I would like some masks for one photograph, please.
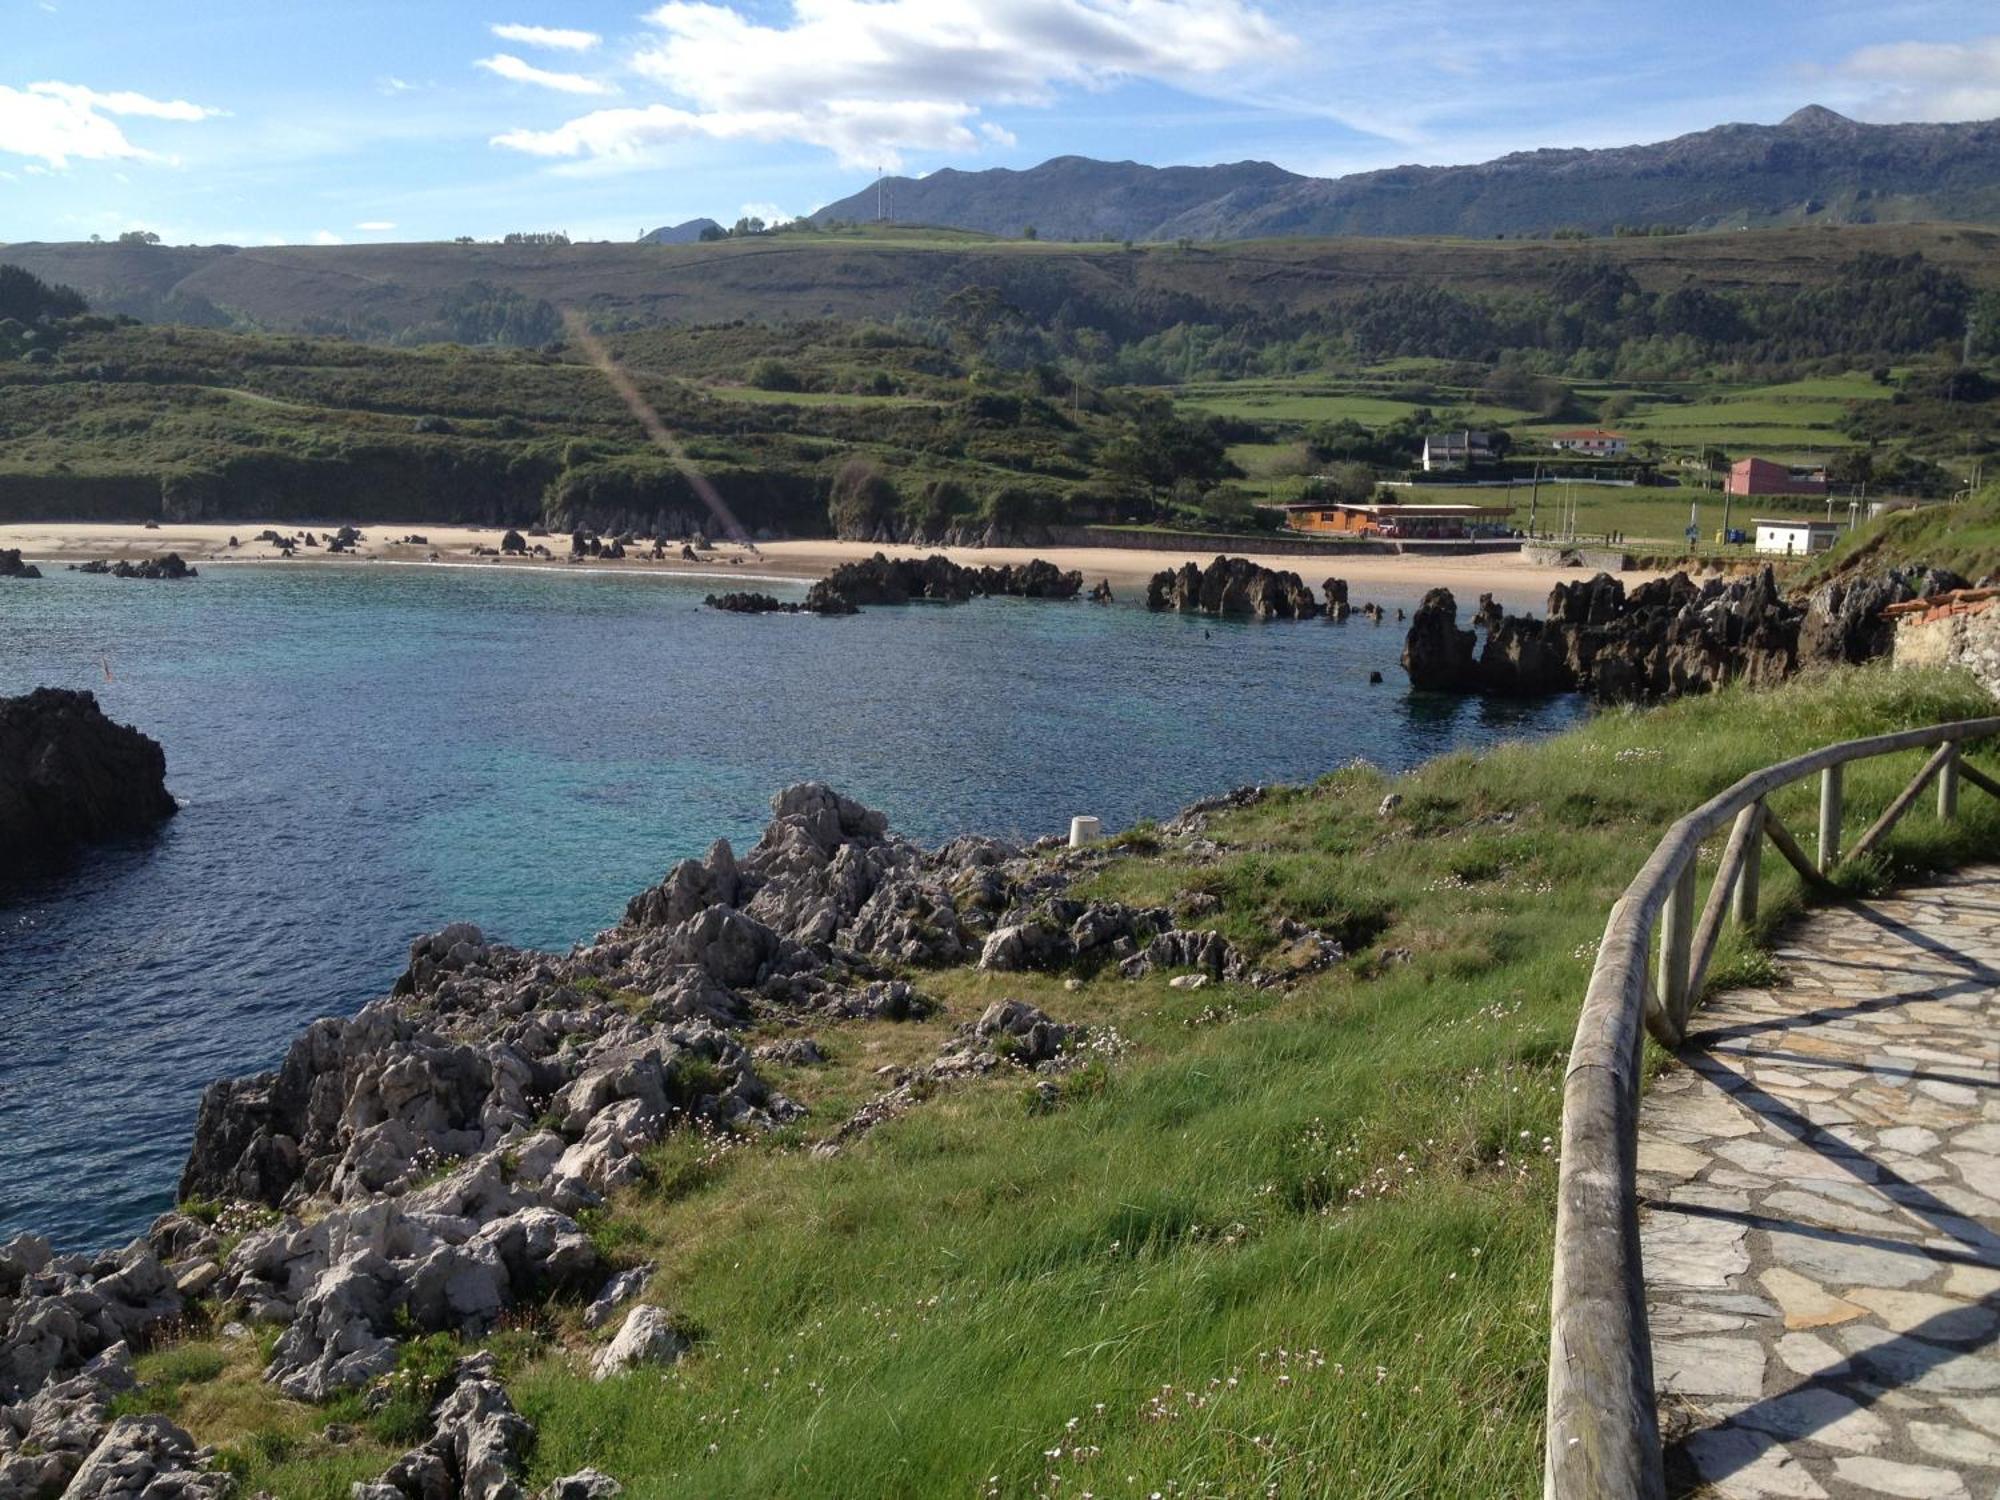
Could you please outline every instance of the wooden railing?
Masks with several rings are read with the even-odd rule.
[[[1912,748],[1933,750],[1919,773],[1844,854],[1851,861],[1872,852],[1933,783],[1940,818],[1954,818],[1961,779],[2000,798],[2000,784],[1961,759],[1965,743],[2000,734],[1998,717],[1926,727],[1833,745],[1752,773],[1681,819],[1668,831],[1610,914],[1583,1005],[1565,1075],[1548,1374],[1544,1493],[1550,1500],[1661,1500],[1664,1485],[1640,1249],[1636,1187],[1637,1113],[1644,1030],[1670,1048],[1681,1044],[1727,916],[1748,923],[1757,913],[1761,844],[1768,838],[1811,887],[1825,887],[1841,859],[1845,765]],[[1810,858],[1769,806],[1772,794],[1816,774],[1821,778],[1816,858]],[[1703,841],[1727,824],[1732,825],[1704,908],[1696,915],[1698,854]],[[1660,951],[1651,959],[1656,926]]]

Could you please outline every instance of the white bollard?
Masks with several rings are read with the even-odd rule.
[[[1080,815],[1072,817],[1069,842],[1071,848],[1080,848],[1100,840],[1102,836],[1102,827],[1100,819],[1094,816]]]

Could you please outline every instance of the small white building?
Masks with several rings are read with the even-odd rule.
[[[1595,457],[1623,457],[1629,450],[1629,440],[1625,434],[1603,429],[1576,429],[1556,434],[1549,441],[1556,450],[1579,453]]]
[[[1784,556],[1806,556],[1830,550],[1843,530],[1843,523],[1805,518],[1754,520],[1754,545],[1757,553]]]

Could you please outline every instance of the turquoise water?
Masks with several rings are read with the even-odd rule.
[[[182,814],[142,844],[96,852],[68,876],[0,889],[0,1234],[31,1226],[78,1247],[129,1237],[170,1201],[202,1084],[273,1063],[302,1024],[384,993],[412,936],[463,919],[510,943],[564,948],[616,921],[628,897],[719,836],[754,840],[776,788],[814,777],[887,812],[895,829],[933,843],[965,831],[1039,836],[1088,811],[1116,829],[1244,782],[1307,779],[1360,755],[1388,767],[1568,723],[1576,704],[1516,705],[1412,696],[1402,684],[1397,626],[1204,622],[1121,606],[1007,600],[869,611],[848,619],[725,616],[699,606],[713,583],[511,569],[217,566],[184,584],[66,574],[0,589],[0,695],[45,685],[91,688],[109,714],[161,740]]]

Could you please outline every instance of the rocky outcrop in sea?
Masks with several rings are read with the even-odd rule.
[[[781,601],[774,596],[757,592],[734,592],[704,597],[705,607],[724,612],[750,614],[784,613],[793,614],[807,613],[838,616],[859,613],[855,604],[816,583],[804,602]]]
[[[1484,598],[1471,629],[1457,625],[1457,602],[1447,588],[1430,590],[1411,619],[1402,660],[1413,688],[1529,697],[1577,690],[1604,702],[1654,701],[1704,691],[1734,680],[1757,686],[1779,683],[1804,665],[1856,663],[1887,652],[1893,635],[1879,615],[1887,605],[1965,585],[1946,570],[1921,569],[1829,583],[1801,601],[1784,597],[1769,567],[1749,576],[1696,583],[1684,573],[1648,581],[1629,591],[1609,574],[1554,586],[1545,618],[1505,615]]]
[[[1321,604],[1310,587],[1294,572],[1267,569],[1244,558],[1218,557],[1204,569],[1191,562],[1176,570],[1164,570],[1154,575],[1147,586],[1147,609],[1266,619],[1311,619],[1321,614]],[[1339,580],[1329,579],[1325,587],[1329,606],[1337,605],[1340,618],[1346,614],[1346,588]]]
[[[125,579],[170,580],[192,579],[198,576],[198,570],[184,561],[178,553],[168,553],[163,556],[140,561],[120,560],[115,563],[99,558],[74,567],[78,573],[107,575]]]
[[[1042,599],[1071,599],[1081,591],[1084,579],[1080,571],[1060,569],[1039,557],[1021,565],[967,567],[940,554],[918,559],[891,559],[879,552],[869,558],[836,567],[818,586],[860,607],[900,605],[914,601],[962,602],[978,597],[1020,597]]]
[[[788,603],[762,593],[744,592],[710,595],[704,601],[708,607],[734,613],[805,613],[848,616],[865,606],[896,606],[918,601],[963,602],[982,597],[1014,597],[1067,600],[1075,597],[1084,586],[1081,572],[1060,570],[1042,558],[1019,565],[967,567],[939,554],[919,559],[891,559],[880,552],[869,558],[841,565],[810,587],[803,602]]]
[[[36,565],[25,562],[20,549],[0,549],[0,578],[11,578],[25,580],[39,579],[43,576]]]
[[[160,745],[137,730],[109,720],[90,692],[43,687],[23,696],[0,699],[0,870],[39,869],[59,864],[80,846],[144,833],[172,816],[178,808],[165,787],[165,755]]]

